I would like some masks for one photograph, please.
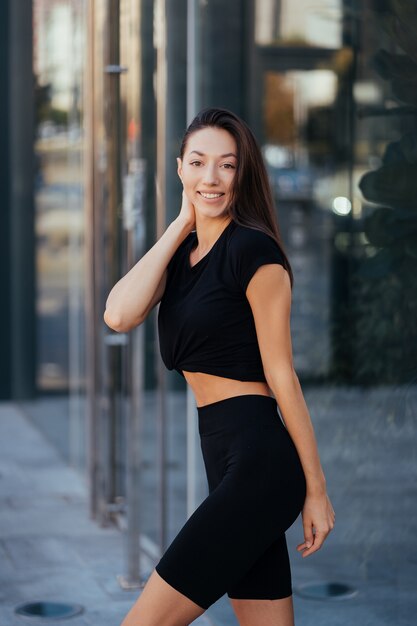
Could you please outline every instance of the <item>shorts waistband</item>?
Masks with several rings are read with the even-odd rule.
[[[277,403],[275,397],[259,394],[244,394],[233,396],[198,407],[197,405],[199,432],[201,434],[208,434],[225,428],[242,425],[250,421],[258,423],[270,423],[275,419],[280,420],[277,410]]]

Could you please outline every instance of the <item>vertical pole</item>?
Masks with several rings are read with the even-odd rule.
[[[143,411],[143,325],[139,325],[131,333],[131,353],[130,366],[131,390],[130,405],[127,422],[127,486],[126,490],[127,502],[127,551],[128,579],[129,587],[143,587],[144,584],[140,577],[140,521],[139,517],[140,509],[140,480],[141,448],[140,444],[141,430],[141,418]],[[139,256],[143,255],[142,251]]]
[[[69,453],[71,465],[75,467],[81,467],[81,447],[83,440],[83,431],[84,419],[81,384],[83,349],[81,338],[81,322],[80,315],[82,308],[82,286],[83,278],[77,268],[71,262],[68,266],[69,319],[68,323],[69,341],[69,442]],[[74,39],[72,43],[70,67],[72,96],[71,107],[69,111],[69,124],[78,128],[80,124],[79,101],[79,81],[85,87],[85,75],[80,70],[78,59],[78,39]],[[69,253],[71,259],[75,259],[82,255],[82,244],[79,240],[77,229],[78,216],[84,211],[84,203],[80,204],[77,194],[71,186],[68,195],[68,205],[70,210]],[[79,154],[76,148],[77,140],[70,137],[69,142],[68,166],[70,171],[76,170],[82,176],[82,168]],[[71,12],[72,29],[75,33],[84,27],[84,11],[81,19],[74,5],[70,6]],[[86,50],[82,49],[83,57]]]
[[[139,517],[140,505],[140,480],[141,448],[140,444],[141,428],[141,418],[143,411],[143,325],[139,325],[131,333],[131,343],[130,350],[131,354],[130,365],[130,409],[128,413],[127,428],[127,487],[126,491],[127,501],[127,547],[128,581],[131,586],[143,586],[140,576],[140,521]],[[136,242],[132,240],[130,248],[134,251]],[[142,249],[138,257],[143,255]]]
[[[126,540],[128,572],[126,577],[118,576],[120,586],[127,589],[143,587],[145,583],[140,576],[140,518],[141,472],[141,426],[144,407],[143,402],[144,360],[143,355],[144,333],[144,327],[142,323],[130,332],[130,344],[127,358],[130,396],[128,405],[127,426],[126,433],[127,455],[126,494],[127,506],[127,531]],[[143,159],[131,159],[130,170],[125,179],[125,190],[123,202],[124,226],[128,232],[127,243],[127,257],[128,267],[132,267],[138,258],[142,257],[144,253],[144,234],[145,230],[143,204],[143,192],[145,176],[145,164]]]
[[[197,38],[197,21],[196,0],[187,0],[187,87],[187,125],[190,123],[197,112],[198,89],[197,88],[197,65],[198,61]]]
[[[156,149],[157,153],[156,160],[156,236],[158,240],[166,229],[166,111],[167,89],[166,30],[166,13],[165,0],[156,0],[154,16],[154,43],[156,50],[156,105],[157,129],[156,134],[157,144]],[[158,496],[159,504],[158,511],[159,545],[161,553],[165,550],[166,544],[167,510],[167,492],[165,462],[166,458],[166,448],[167,388],[166,373],[162,361],[158,358],[157,363],[157,458],[158,484]]]
[[[120,80],[121,72],[117,69],[119,65],[119,25],[120,21],[119,0],[107,0],[106,32],[104,52],[105,58],[105,83],[107,106],[105,112],[105,129],[107,148],[107,169],[106,173],[108,185],[108,233],[109,239],[106,246],[107,267],[108,271],[106,279],[110,281],[110,285],[106,285],[106,289],[116,283],[120,276],[122,265],[121,251],[123,245],[119,210],[122,198],[121,183],[120,146],[121,127],[120,120]],[[109,409],[106,413],[103,447],[103,462],[104,500],[105,512],[103,512],[104,524],[108,522],[107,505],[114,500],[116,492],[115,486],[117,421],[121,418],[122,411],[121,396],[121,377],[122,345],[115,343],[108,346],[107,362],[109,367],[106,372],[108,388]]]
[[[6,118],[8,125],[6,138],[2,135],[0,139],[2,143],[9,138],[7,149],[7,157],[10,176],[8,188],[9,206],[4,207],[4,201],[8,198],[1,198],[1,212],[8,212],[7,221],[8,230],[9,273],[5,278],[8,285],[8,294],[2,293],[2,307],[11,314],[7,325],[9,334],[6,345],[10,350],[9,364],[10,369],[11,397],[15,399],[25,399],[34,397],[36,385],[36,377],[35,274],[35,253],[33,179],[34,171],[34,110],[32,57],[33,53],[32,18],[32,3],[28,0],[8,3],[8,63],[9,83],[1,96],[7,104]],[[2,176],[6,173],[2,169]]]
[[[99,387],[96,353],[97,340],[96,309],[97,305],[96,265],[95,224],[94,207],[95,202],[94,185],[95,178],[94,159],[95,155],[94,110],[95,77],[94,68],[94,51],[95,35],[94,31],[95,1],[91,0],[87,5],[87,52],[86,75],[85,79],[88,86],[84,91],[84,118],[85,138],[84,180],[85,192],[85,226],[86,260],[87,269],[86,276],[85,310],[86,320],[86,395],[87,417],[87,466],[89,490],[89,507],[90,517],[95,519],[97,515],[97,509],[98,491],[97,487],[98,465],[97,432],[97,403]]]
[[[120,83],[121,108],[124,112],[124,122],[122,131],[125,144],[121,145],[122,171],[126,172],[123,178],[123,226],[126,232],[125,270],[130,270],[145,251],[145,229],[144,196],[146,165],[145,159],[139,158],[141,147],[138,136],[129,132],[129,120],[140,120],[139,110],[141,95],[137,88],[137,82],[139,69],[138,64],[140,57],[139,16],[142,7],[127,0],[120,0],[120,59],[123,70],[127,72],[126,79]],[[143,492],[141,477],[142,455],[142,428],[144,412],[144,324],[140,324],[131,330],[123,364],[122,384],[126,399],[126,429],[124,433],[126,448],[126,471],[125,476],[127,528],[125,537],[126,555],[125,561],[127,569],[126,575],[117,576],[120,586],[125,589],[144,588],[145,582],[141,577],[141,550],[140,505]]]
[[[0,213],[0,283],[2,287],[2,302],[10,302],[12,286],[11,269],[11,253],[10,228],[12,208],[11,203],[11,179],[10,146],[11,136],[9,124],[10,109],[10,100],[4,96],[10,88],[12,69],[10,65],[10,48],[11,44],[10,21],[10,5],[12,0],[0,3],[0,92],[3,96],[0,100],[0,169],[1,173],[0,180],[0,196],[2,200],[2,209]],[[9,307],[1,306],[0,311],[0,399],[3,400],[12,398],[12,374],[10,366],[13,351],[10,330],[11,312]]]
[[[198,89],[197,88],[197,65],[198,61],[197,38],[197,29],[196,0],[187,0],[187,114],[187,125],[191,122],[197,112]],[[197,430],[196,426],[197,418],[194,398],[190,388],[187,384],[186,422],[187,434],[187,462],[186,481],[187,505],[186,510],[187,518],[189,518],[196,508],[196,482],[195,478],[196,458],[196,448]]]

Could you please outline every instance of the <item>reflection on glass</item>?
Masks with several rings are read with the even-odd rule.
[[[295,367],[306,390],[306,398],[317,434],[323,465],[328,468],[329,485],[338,519],[335,529],[340,567],[331,555],[332,546],[324,547],[322,574],[329,581],[354,582],[367,597],[366,608],[382,618],[392,609],[391,622],[400,622],[403,608],[411,624],[415,563],[403,558],[414,532],[406,520],[415,519],[417,385],[417,274],[416,270],[417,216],[417,16],[416,3],[408,0],[379,2],[272,2],[256,1],[255,52],[263,87],[263,150],[274,189],[279,219],[295,275],[292,312],[292,335]],[[307,172],[312,187],[303,193],[299,177]],[[363,620],[364,604],[352,609],[352,619]],[[379,589],[378,600],[371,600],[374,589]],[[298,534],[293,534],[293,546],[298,542]]]
[[[292,326],[294,330],[293,344],[294,358],[298,371],[303,375],[315,378],[329,374],[331,365],[330,340],[328,329],[330,317],[330,246],[324,235],[331,230],[332,188],[334,191],[338,178],[336,166],[331,159],[331,147],[329,140],[331,133],[331,110],[335,103],[337,88],[337,76],[329,69],[305,71],[264,72],[264,135],[266,139],[263,151],[278,210],[279,219],[290,256],[293,260],[297,276],[293,297],[294,301]]]
[[[85,374],[83,349],[84,317],[83,279],[84,271],[84,227],[82,173],[83,136],[82,131],[82,88],[84,45],[85,9],[82,0],[63,1],[34,0],[34,47],[33,54],[36,101],[36,130],[34,145],[36,162],[35,181],[36,234],[38,342],[37,385],[44,392],[65,392],[61,397],[43,401],[42,415],[45,429],[53,433],[54,441],[65,455],[78,462],[84,442],[82,427],[82,395]]]
[[[36,215],[38,280],[39,348],[38,383],[41,389],[66,389],[69,385],[71,357],[81,363],[81,358],[70,354],[69,327],[80,333],[82,299],[80,293],[82,286],[83,262],[82,248],[83,242],[82,179],[81,86],[82,68],[82,2],[60,2],[34,1],[35,26],[34,69],[36,84],[36,127],[35,150],[37,163],[36,178]],[[79,337],[75,338],[74,346],[79,344]],[[84,376],[78,370],[78,378]]]
[[[258,45],[303,46],[314,46],[330,48],[338,48],[341,44],[341,30],[342,4],[341,0],[322,0],[315,2],[308,0],[293,0],[292,2],[280,0],[256,0],[255,27],[255,40]]]
[[[359,181],[360,190],[368,204],[362,226],[364,234],[355,281],[359,338],[357,349],[358,380],[365,383],[415,383],[417,379],[417,361],[415,351],[417,343],[417,277],[416,273],[417,201],[417,133],[416,129],[417,101],[415,86],[417,82],[417,49],[416,44],[417,14],[412,2],[394,2],[375,13],[378,27],[385,37],[380,48],[374,51],[370,59],[375,72],[382,78],[380,91],[385,97],[359,110],[363,128],[371,132],[376,125],[385,131],[384,141],[370,143],[374,157]]]

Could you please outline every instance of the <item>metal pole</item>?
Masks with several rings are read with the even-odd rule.
[[[141,94],[137,87],[138,62],[141,57],[139,30],[139,17],[142,7],[127,0],[120,0],[120,61],[122,65],[106,69],[115,72],[128,72],[126,78],[120,85],[121,108],[125,111],[125,134],[128,138],[127,146],[121,146],[123,170],[127,172],[123,180],[123,226],[127,234],[126,241],[125,270],[129,270],[145,253],[145,226],[144,195],[146,168],[146,161],[139,157],[141,150],[140,137],[129,133],[128,120],[140,120]],[[140,506],[143,492],[141,480],[142,452],[142,430],[144,411],[144,323],[131,330],[124,361],[123,388],[126,393],[127,406],[125,438],[126,452],[125,490],[126,496],[126,532],[125,537],[127,573],[117,577],[120,586],[125,589],[143,588],[146,582],[141,576],[141,557]]]
[[[197,81],[197,64],[198,60],[197,55],[198,54],[197,45],[196,0],[187,0],[187,85],[187,125],[191,122],[197,112],[197,102],[198,98]]]
[[[82,277],[77,267],[70,263],[68,267],[69,303],[69,311],[68,330],[70,339],[68,359],[69,371],[69,453],[71,465],[78,468],[82,465],[81,452],[84,420],[81,390],[82,358],[81,326],[80,313],[82,306]],[[69,242],[69,254],[71,259],[77,259],[81,252],[77,226],[77,218],[84,208],[80,202],[77,193],[71,185],[68,195],[69,219],[70,223]],[[72,51],[70,64],[73,96],[69,113],[69,123],[76,127],[80,126],[78,78],[80,74],[78,65],[75,60],[77,44],[75,38],[72,42]],[[81,173],[80,155],[77,149],[78,139],[70,139],[68,162],[70,171],[76,170]],[[80,28],[80,19],[72,4],[71,11],[72,28],[77,32]]]
[[[131,342],[131,395],[127,429],[127,491],[127,546],[128,580],[131,585],[143,587],[144,583],[140,577],[140,521],[139,517],[140,507],[140,480],[141,448],[140,444],[141,430],[141,419],[143,412],[143,325],[140,325],[132,331]]]
[[[157,221],[156,236],[158,240],[166,229],[166,116],[167,82],[166,37],[166,13],[165,0],[156,0],[154,16],[154,43],[157,53],[156,78],[156,109],[157,125],[156,136],[157,140],[156,153],[156,213]],[[167,417],[166,396],[167,391],[166,372],[161,359],[157,360],[157,452],[159,516],[158,522],[159,534],[159,545],[161,553],[165,550],[166,544],[167,510],[167,492],[165,463],[167,445],[166,441],[167,435],[166,421]]]
[[[97,518],[98,486],[98,451],[97,436],[98,422],[97,400],[99,392],[98,367],[96,356],[98,333],[96,321],[97,313],[96,255],[96,245],[95,238],[96,232],[95,209],[95,195],[94,191],[95,181],[95,143],[94,122],[95,116],[94,103],[95,83],[94,60],[95,34],[94,30],[95,2],[87,3],[87,49],[86,82],[90,87],[84,90],[84,105],[85,113],[84,118],[86,142],[85,155],[84,179],[85,185],[85,231],[87,268],[86,279],[85,311],[86,319],[86,367],[87,427],[88,453],[87,457],[89,493],[89,508],[90,518]]]
[[[142,588],[146,584],[140,575],[140,501],[141,492],[140,485],[141,471],[141,429],[144,406],[143,400],[144,362],[143,354],[144,340],[144,327],[142,323],[131,331],[130,336],[128,367],[130,398],[127,419],[126,437],[127,457],[126,491],[127,511],[127,529],[126,540],[128,572],[126,576],[118,576],[119,585],[125,589]],[[144,232],[143,191],[145,176],[145,165],[143,159],[131,159],[130,166],[131,171],[126,175],[123,202],[124,226],[128,232],[127,245],[127,257],[128,267],[132,267],[137,260],[144,255]]]
[[[120,53],[119,48],[120,43],[119,26],[120,21],[119,0],[107,0],[105,45],[104,50],[105,65],[104,69],[105,77],[104,83],[106,92],[105,129],[107,156],[107,167],[106,171],[108,200],[107,211],[109,238],[106,246],[107,276],[111,287],[119,279],[122,267],[121,253],[123,244],[119,211],[122,198],[120,151],[121,126],[120,117],[120,77],[125,70],[119,64]],[[115,478],[116,468],[116,448],[117,424],[122,415],[121,396],[121,366],[123,345],[116,342],[108,344],[106,374],[109,409],[106,413],[103,447],[103,475],[105,504],[106,508],[105,517],[106,523],[108,518],[107,505],[113,502],[116,494]]]
[[[8,111],[6,118],[8,125],[8,165],[10,174],[9,187],[9,207],[6,198],[2,197],[2,213],[7,211],[9,223],[7,227],[9,240],[6,245],[9,255],[9,267],[2,266],[2,270],[6,270],[2,283],[2,308],[11,313],[8,322],[8,344],[10,348],[10,397],[17,399],[32,398],[35,394],[36,383],[35,318],[36,285],[35,280],[35,244],[33,179],[34,163],[34,99],[32,87],[33,74],[32,65],[32,3],[25,0],[20,2],[9,2],[8,41],[9,52],[7,56],[9,84],[1,96]],[[4,292],[4,284],[7,280],[10,287],[9,300]],[[6,139],[2,135],[1,143]]]
[[[187,125],[191,122],[197,112],[198,89],[197,88],[197,66],[198,60],[197,39],[196,0],[187,0]],[[187,497],[187,505],[186,509],[187,518],[189,518],[196,508],[196,463],[197,415],[194,398],[190,388],[187,384],[186,422],[187,428],[187,483],[186,487]]]

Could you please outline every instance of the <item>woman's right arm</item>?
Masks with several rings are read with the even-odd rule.
[[[180,215],[170,224],[160,238],[146,254],[133,266],[129,272],[116,283],[108,295],[104,317],[104,321],[109,327],[118,332],[127,332],[144,321],[151,310],[161,299],[165,289],[166,282],[167,266],[179,246],[195,226],[195,225]]]

